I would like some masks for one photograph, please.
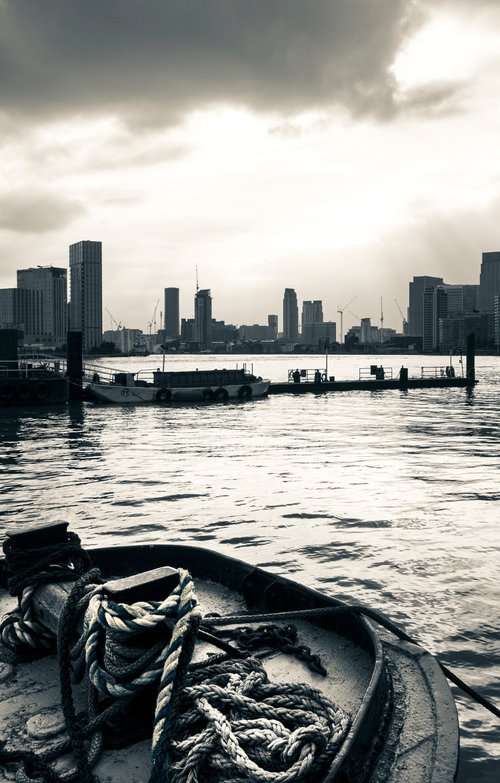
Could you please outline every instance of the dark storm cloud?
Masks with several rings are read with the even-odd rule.
[[[66,199],[50,192],[30,188],[25,190],[19,190],[0,195],[0,229],[23,233],[28,232],[45,232],[62,228],[85,211],[81,203],[73,199]]]
[[[313,106],[340,103],[353,113],[386,116],[392,112],[393,83],[388,69],[410,25],[410,0],[207,0],[14,0],[0,0],[0,99],[4,110],[17,116],[54,117],[70,113],[117,112],[136,123],[165,122],[191,108],[215,102],[241,103],[260,109],[292,111]]]

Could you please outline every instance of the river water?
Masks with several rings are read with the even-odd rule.
[[[191,542],[220,550],[340,598],[366,602],[386,612],[471,685],[500,706],[499,552],[498,503],[500,496],[499,450],[500,356],[476,358],[478,385],[471,394],[462,389],[339,393],[319,395],[276,396],[244,403],[170,408],[158,406],[116,407],[86,403],[53,408],[0,409],[1,530],[28,522],[67,520],[85,545],[165,541]],[[499,721],[455,689],[461,728],[460,783],[497,783],[500,779]],[[234,367],[236,362],[253,362],[255,373],[276,381],[286,380],[288,369],[325,367],[325,357],[167,356],[169,369]],[[423,357],[340,357],[329,357],[328,373],[340,378],[358,378],[358,369],[382,361],[397,372],[402,363],[417,375]],[[123,369],[157,368],[161,356],[101,361]],[[440,364],[440,357],[425,357],[425,365]]]

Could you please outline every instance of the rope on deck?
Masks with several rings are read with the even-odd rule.
[[[305,684],[295,683],[270,683],[260,660],[248,658],[204,666],[189,673],[179,700],[177,719],[170,742],[171,766],[167,783],[193,783],[205,781],[220,783],[227,781],[242,783],[289,783],[318,780],[317,774],[332,760],[348,729],[349,719],[346,713],[327,699],[317,690]]]

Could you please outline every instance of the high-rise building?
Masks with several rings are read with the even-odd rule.
[[[322,300],[307,300],[303,302],[302,311],[302,334],[304,334],[304,328],[310,325],[323,323],[323,315]]]
[[[318,350],[322,350],[328,345],[330,345],[336,342],[336,322],[323,322],[325,321],[307,324],[303,326],[302,337],[304,343],[308,345],[316,346]]]
[[[457,285],[442,285],[446,292],[447,306],[447,311],[448,315],[471,313],[478,310],[479,285],[466,285],[461,284]]]
[[[179,288],[174,288],[170,287],[164,289],[164,325],[165,337],[178,339],[180,333],[180,323],[179,300]]]
[[[371,317],[364,317],[366,318],[361,318],[360,323],[361,332],[360,333],[360,339],[361,343],[368,343],[372,342],[372,332]]]
[[[197,290],[195,297],[194,319],[195,323],[195,339],[201,349],[209,349],[212,341],[212,301],[211,294],[209,289]]]
[[[278,335],[278,315],[273,314],[269,314],[268,317],[269,339],[277,340]]]
[[[478,304],[480,312],[493,312],[495,295],[500,294],[500,250],[493,252],[486,252],[482,254],[482,261],[480,273],[479,296],[479,300]]]
[[[418,336],[422,337],[424,333],[424,289],[443,284],[443,279],[429,276],[418,276],[413,278],[413,281],[409,283],[408,331],[410,336]]]
[[[440,320],[446,317],[448,313],[447,302],[446,286],[437,285],[425,288],[424,293],[423,332],[423,351],[433,351],[438,348],[439,340],[439,326]]]
[[[17,287],[30,292],[30,310],[25,338],[25,344],[39,344],[49,347],[61,347],[66,343],[67,329],[67,269],[41,266],[17,271]]]
[[[69,326],[71,330],[81,331],[83,336],[83,350],[89,350],[100,345],[102,341],[102,242],[85,240],[70,245],[69,252],[70,274],[70,311]]]
[[[32,310],[30,306],[33,297],[30,292],[23,289],[10,288],[8,289],[0,289],[0,327],[6,329],[16,329],[25,336],[32,327],[30,317]]]
[[[298,309],[297,298],[295,290],[290,288],[286,288],[284,293],[283,304],[283,337],[285,341],[296,342],[298,339]]]

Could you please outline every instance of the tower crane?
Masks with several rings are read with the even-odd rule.
[[[405,332],[405,328],[407,324],[407,321],[403,314],[403,313],[397,299],[393,299],[398,309],[402,319],[402,329],[403,335]]]
[[[158,306],[160,300],[158,299],[157,301],[154,309],[152,318],[150,322],[148,322],[149,330],[149,334],[151,337],[151,330],[154,323],[155,329],[156,332],[156,314]]]
[[[355,295],[343,308],[337,307],[337,311],[340,315],[340,341],[341,345],[344,341],[343,326],[343,314],[346,308],[356,299],[358,295]]]
[[[380,298],[380,306],[381,310],[380,321],[380,342],[382,345],[384,341],[383,322],[384,324],[383,309],[383,300],[381,296]]]
[[[111,319],[111,324],[113,327],[113,323],[118,331],[119,330],[123,327],[122,326],[121,322],[119,323],[118,323],[111,313],[108,308],[105,308],[106,312],[107,312]]]

